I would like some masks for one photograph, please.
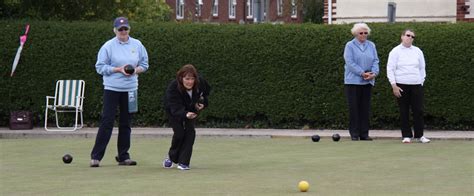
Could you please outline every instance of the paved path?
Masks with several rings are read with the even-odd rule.
[[[316,134],[322,137],[330,137],[335,133],[340,134],[343,139],[349,139],[349,134],[347,130],[313,130],[291,129],[238,129],[216,128],[196,128],[197,137],[262,137],[271,138],[294,137],[299,137],[308,138],[311,136]],[[31,130],[11,130],[5,127],[0,127],[0,139],[25,138],[63,138],[68,137],[91,138],[95,138],[97,132],[97,128],[84,128],[73,132],[57,131],[46,131],[42,128],[37,127]],[[474,131],[445,131],[425,130],[425,136],[433,140],[474,140]],[[159,137],[172,137],[172,132],[171,128],[152,128],[132,128],[132,137],[144,137],[148,138]],[[401,139],[401,134],[399,130],[370,130],[370,136],[375,139]],[[117,129],[115,126],[113,135],[117,135]]]

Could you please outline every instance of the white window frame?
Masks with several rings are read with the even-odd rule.
[[[195,15],[199,17],[203,14],[202,13],[203,1],[201,0],[195,0],[196,12],[196,14]]]
[[[229,19],[235,19],[236,17],[236,9],[237,1],[235,0],[228,0],[229,4]]]
[[[247,16],[246,17],[247,19],[251,19],[253,18],[254,4],[253,5],[254,0],[247,0],[246,9]]]
[[[467,15],[465,15],[465,18],[474,18],[474,0],[471,0],[467,2],[464,3],[469,6],[469,9],[467,11],[470,13]]]
[[[297,7],[296,0],[291,0],[291,18],[297,18]]]
[[[283,14],[283,0],[277,0],[277,12],[278,16],[282,16]]]
[[[219,16],[218,15],[218,6],[219,8],[218,1],[220,0],[213,0],[212,15],[215,17]]]
[[[176,0],[176,19],[179,20],[184,19],[184,10],[185,6],[184,4],[184,0]]]
[[[266,0],[263,0],[263,20],[265,20],[267,16],[267,4],[266,6],[267,2]]]

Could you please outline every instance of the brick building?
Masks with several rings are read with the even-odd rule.
[[[324,23],[329,24],[338,24],[360,22],[455,22],[459,21],[474,22],[474,0],[432,0],[428,1],[424,0],[367,0],[363,1],[345,0],[324,0]]]
[[[261,22],[284,23],[300,23],[303,21],[302,10],[302,5],[296,0],[166,0],[166,2],[173,10],[173,19],[177,21],[212,22],[210,23],[257,23]]]
[[[474,22],[474,0],[457,0],[457,13],[456,20],[459,21]]]

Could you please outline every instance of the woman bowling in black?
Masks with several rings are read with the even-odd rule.
[[[163,168],[172,168],[175,164],[179,170],[189,170],[191,156],[195,139],[195,122],[199,112],[208,106],[208,97],[211,89],[206,80],[198,76],[197,71],[192,64],[185,65],[177,72],[176,79],[171,82],[167,88],[164,100],[166,114],[169,120],[169,123],[173,130],[173,135],[168,155],[163,162]]]

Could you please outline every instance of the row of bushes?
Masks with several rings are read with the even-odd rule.
[[[255,127],[296,128],[307,125],[313,128],[346,128],[348,116],[343,87],[344,61],[342,55],[345,43],[353,38],[350,33],[351,25],[225,25],[160,23],[156,24],[132,23],[131,36],[140,39],[148,50],[150,67],[148,72],[140,76],[139,101],[140,112],[133,118],[135,126],[164,126],[166,121],[162,107],[162,97],[168,82],[173,79],[180,66],[189,63],[194,64],[209,81],[213,88],[210,100],[211,107],[200,116],[200,125],[211,127],[238,127],[251,126]],[[97,126],[102,108],[102,77],[95,72],[94,66],[98,50],[103,43],[114,36],[110,22],[56,22],[32,21],[30,32],[14,77],[10,77],[11,65],[19,43],[18,38],[23,32],[24,21],[0,21],[1,64],[0,97],[0,126],[7,126],[10,110],[30,110],[36,114],[38,127],[42,123],[45,105],[45,95],[53,95],[55,81],[59,79],[82,79],[86,81],[85,121],[88,126]],[[386,64],[389,51],[398,44],[401,31],[407,28],[414,29],[417,35],[415,44],[423,50],[427,64],[427,79],[425,83],[426,127],[434,129],[473,129],[474,118],[473,84],[471,80],[474,75],[474,23],[443,24],[423,23],[407,23],[403,24],[369,24],[373,31],[369,39],[375,42],[379,53],[381,74],[376,80],[372,101],[372,128],[398,128],[398,110],[386,76]]]

